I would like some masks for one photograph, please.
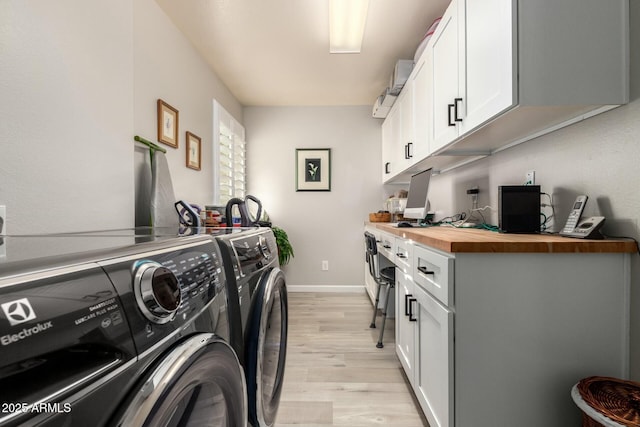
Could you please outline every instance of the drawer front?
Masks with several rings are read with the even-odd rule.
[[[453,301],[454,257],[448,256],[442,254],[421,246],[415,246],[413,249],[413,278],[416,283],[439,300],[446,306],[453,306]]]
[[[378,234],[378,250],[381,255],[385,257],[393,263],[395,258],[393,250],[395,243],[395,237],[391,235],[382,232]]]
[[[400,238],[396,238],[395,241],[393,253],[394,253],[394,263],[398,269],[406,275],[413,275],[413,250],[414,246],[409,240]]]
[[[393,249],[395,238],[396,237],[383,231],[375,227],[365,226],[365,231],[369,232],[375,236],[377,244],[379,254],[387,259],[392,262],[394,261],[394,256]]]

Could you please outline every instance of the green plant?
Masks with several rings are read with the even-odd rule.
[[[292,247],[289,241],[287,233],[282,229],[278,227],[272,226],[272,230],[275,236],[278,249],[278,253],[279,263],[282,266],[286,265],[289,261],[291,257],[294,257],[294,252]]]

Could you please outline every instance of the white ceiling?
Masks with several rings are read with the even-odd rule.
[[[450,0],[370,0],[361,54],[329,54],[328,37],[328,0],[156,0],[162,9],[193,44],[239,101],[244,106],[323,105],[371,105],[387,86],[395,63],[399,59],[412,59],[416,49],[430,24],[444,12]]]

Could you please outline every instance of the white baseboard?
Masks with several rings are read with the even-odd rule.
[[[366,288],[362,285],[350,286],[324,285],[312,285],[308,286],[302,285],[287,285],[287,291],[291,293],[296,292],[303,292],[326,293],[364,293]]]

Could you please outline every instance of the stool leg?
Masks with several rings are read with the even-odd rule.
[[[382,315],[382,324],[379,339],[377,344],[376,345],[377,348],[382,348],[384,347],[383,342],[383,337],[386,320],[388,305],[389,300],[389,296],[391,292],[392,287],[393,288],[391,283],[387,283],[387,292],[385,300],[384,309]]]
[[[376,328],[375,321],[378,307],[380,291],[381,285],[379,281],[378,283],[375,301],[373,309],[373,315],[372,320],[370,326],[370,328]]]

